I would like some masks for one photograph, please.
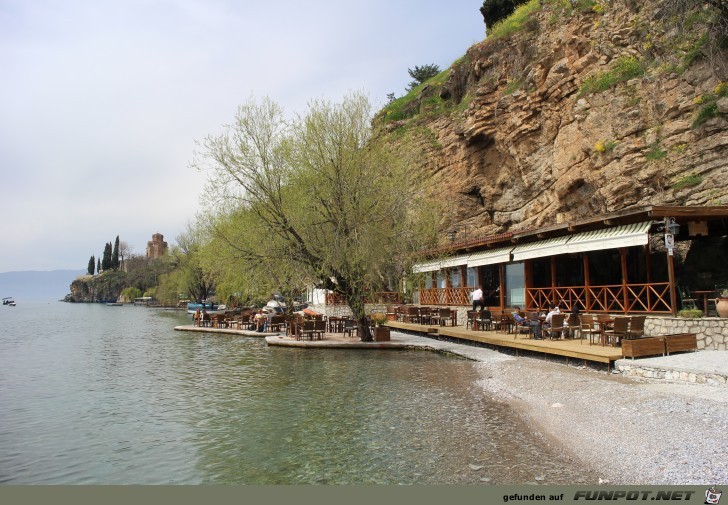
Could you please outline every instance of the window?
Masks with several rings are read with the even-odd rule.
[[[461,277],[461,272],[459,267],[455,268],[449,270],[450,278],[450,285],[454,288],[458,288],[462,286]]]
[[[446,275],[444,271],[438,271],[436,275],[436,287],[442,289],[446,288]]]
[[[514,306],[525,307],[525,271],[523,262],[518,263],[510,264],[506,265],[506,277],[505,281],[506,285],[506,305],[512,307]]]
[[[478,272],[477,267],[471,267],[467,268],[466,275],[467,275],[466,284],[468,287],[478,287]]]

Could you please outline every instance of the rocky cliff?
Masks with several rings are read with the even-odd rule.
[[[127,273],[118,271],[110,271],[97,276],[93,276],[87,275],[79,277],[71,283],[70,287],[71,293],[65,297],[65,301],[70,302],[88,303],[101,302],[115,302],[119,298],[121,291],[126,287]]]
[[[443,225],[461,239],[534,228],[648,204],[689,205],[728,205],[728,106],[726,14],[712,3],[693,0],[634,1],[532,0],[500,26],[493,27],[485,41],[470,48],[465,56],[444,73],[384,108],[377,119],[380,137],[388,142],[407,142],[426,151],[424,168],[432,173],[435,191],[449,202]]]

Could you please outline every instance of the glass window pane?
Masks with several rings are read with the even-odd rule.
[[[451,287],[456,288],[462,287],[461,286],[461,273],[459,268],[455,268],[450,270],[450,277]]]
[[[426,273],[425,276],[424,285],[425,289],[431,289],[433,286],[433,281],[431,273]]]
[[[465,284],[469,287],[477,287],[478,285],[478,281],[477,270],[478,269],[470,267],[472,268],[467,268],[467,284]]]
[[[525,275],[524,262],[512,264],[506,265],[506,305],[511,307],[516,306],[523,308],[525,307]]]
[[[436,275],[436,278],[437,288],[444,289],[446,286],[446,276],[444,271],[438,271]]]

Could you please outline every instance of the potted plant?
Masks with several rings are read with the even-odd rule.
[[[716,300],[716,309],[720,318],[728,318],[728,289],[725,289],[719,293],[719,296]]]
[[[372,314],[370,318],[371,321],[374,326],[374,341],[390,341],[390,328],[385,325],[387,320],[386,315],[382,314]]]

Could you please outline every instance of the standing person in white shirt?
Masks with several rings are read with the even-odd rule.
[[[482,287],[479,287],[471,293],[471,297],[473,305],[473,311],[476,311],[479,305],[481,311],[485,309]]]

